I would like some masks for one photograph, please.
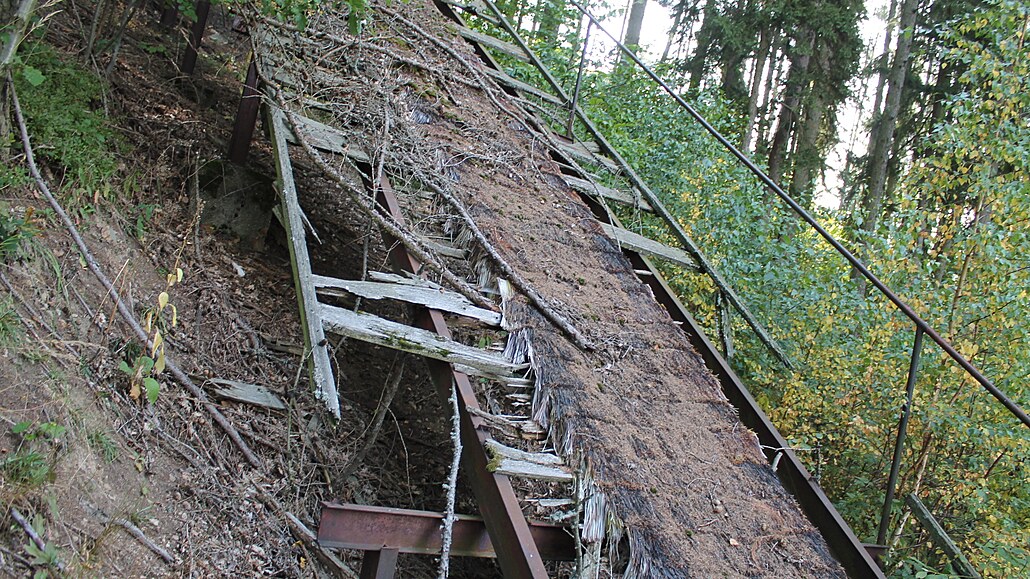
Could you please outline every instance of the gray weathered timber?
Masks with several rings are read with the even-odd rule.
[[[211,378],[206,381],[206,385],[213,395],[221,399],[225,399],[264,407],[276,410],[286,410],[286,405],[281,399],[268,389],[259,385],[218,378]]]
[[[607,235],[622,246],[641,253],[670,261],[690,271],[700,273],[702,270],[694,258],[681,249],[670,247],[628,230],[601,223],[601,227]]]
[[[529,55],[521,48],[515,45],[495,38],[486,34],[464,27],[458,26],[458,33],[464,38],[496,51],[506,54],[523,62],[530,62]]]
[[[574,480],[573,474],[568,470],[562,467],[544,465],[533,462],[521,461],[505,457],[495,457],[487,467],[491,472],[512,477],[527,478],[552,482],[570,483]]]
[[[474,370],[476,374],[497,377],[505,377],[527,366],[513,364],[500,355],[456,342],[431,332],[364,313],[358,313],[320,303],[319,311],[326,329],[339,335],[459,365]]]
[[[298,130],[303,133],[303,137],[315,148],[328,152],[344,155],[356,161],[364,163],[370,162],[367,154],[353,146],[349,146],[346,139],[346,135],[337,129],[313,119],[298,114],[293,116],[297,124]],[[291,131],[287,130],[287,139],[294,144],[298,143],[297,137]]]
[[[503,444],[494,439],[486,440],[485,446],[492,456],[512,459],[524,462],[534,463],[542,465],[558,467],[564,466],[564,462],[561,458],[554,454],[548,453],[533,453],[510,447]]]
[[[564,102],[559,98],[552,95],[531,85],[516,79],[508,75],[501,71],[490,68],[486,68],[482,71],[500,83],[526,94],[533,96],[557,106],[566,106]]]
[[[646,201],[641,198],[635,198],[632,194],[616,189],[600,185],[596,185],[585,179],[564,175],[562,176],[568,185],[576,190],[589,195],[602,197],[628,206],[637,207],[646,211],[651,212],[652,208]]]
[[[331,367],[322,324],[317,307],[317,302],[305,237],[305,232],[290,160],[286,136],[288,132],[283,112],[271,105],[267,110],[280,193],[282,214],[286,217],[283,221],[289,243],[289,249],[305,342],[305,350],[311,354],[308,358],[309,369],[316,393],[336,419],[340,418],[339,402]]]
[[[614,174],[621,174],[620,166],[613,160],[600,154],[596,154],[581,142],[575,143],[559,143],[560,150],[559,153],[566,154],[576,158],[580,162],[584,162],[605,167],[609,171]]]
[[[905,500],[906,504],[911,508],[913,514],[928,532],[934,544],[948,556],[955,571],[965,577],[975,579],[980,579],[980,574],[966,558],[959,548],[944,530],[930,512],[915,494],[908,494]]]
[[[421,277],[409,277],[387,272],[369,271],[367,275],[370,280],[380,282],[398,284],[437,289],[442,289],[441,285]]]
[[[466,298],[458,293],[440,288],[421,287],[415,285],[366,281],[345,280],[315,275],[313,280],[317,290],[341,290],[370,300],[393,299],[420,305],[479,320],[493,326],[500,326],[501,314],[474,305]]]

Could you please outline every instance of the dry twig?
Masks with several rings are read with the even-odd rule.
[[[138,339],[147,345],[148,349],[153,349],[153,343],[149,335],[143,328],[117,290],[103,271],[63,207],[53,195],[37,167],[27,128],[13,82],[8,74],[7,82],[9,87],[16,124],[19,130],[29,170],[39,189],[62,221],[79,250],[87,266],[104,288],[115,303],[117,310],[125,323],[130,327]],[[210,400],[204,391],[199,387],[170,359],[166,357],[166,368],[177,381],[202,403],[215,422],[222,428],[252,466],[262,468],[262,462],[241,438],[237,430]]]

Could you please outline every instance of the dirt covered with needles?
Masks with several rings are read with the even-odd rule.
[[[547,442],[525,445],[530,450],[552,449],[581,474],[584,510],[574,519],[582,523],[584,543],[605,543],[600,574],[639,577],[821,577],[844,576],[822,539],[776,479],[752,433],[742,426],[702,360],[565,181],[551,155],[555,138],[482,72],[480,60],[430,2],[374,5],[361,37],[350,36],[344,19],[325,14],[313,19],[304,33],[265,21],[259,46],[274,104],[288,108],[293,123],[302,114],[330,125],[361,155],[319,154],[309,141],[294,151],[332,184],[330,196],[361,196],[361,173],[374,187],[386,177],[402,192],[408,224],[406,245],[427,252],[451,272],[477,284],[473,302],[495,294],[497,277],[516,282],[518,296],[505,305],[510,351],[532,363],[534,388],[529,396],[504,385],[483,385],[484,406],[496,413],[523,414],[547,430]],[[433,244],[441,242],[458,257],[447,260]],[[552,487],[547,493],[573,495],[574,489]],[[524,500],[541,488],[520,487]]]

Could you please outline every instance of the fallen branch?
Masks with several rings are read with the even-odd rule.
[[[424,182],[432,191],[445,199],[448,203],[460,216],[481,247],[501,273],[513,286],[526,296],[542,315],[569,337],[580,348],[586,350],[592,350],[596,347],[579,332],[577,328],[564,316],[555,310],[545,298],[539,294],[522,275],[515,271],[498,252],[482,232],[462,203],[451,193],[445,188],[434,183],[431,179],[423,178]]]
[[[121,527],[142,544],[171,566],[176,564],[176,559],[164,549],[155,543],[137,526],[124,518],[112,518],[103,513],[99,508],[86,502],[82,504],[106,525],[116,525]]]
[[[290,528],[293,535],[300,541],[314,550],[316,555],[323,564],[336,571],[338,576],[346,577],[348,579],[359,579],[359,575],[329,550],[318,543],[316,534],[294,515],[284,509],[280,503],[271,495],[259,489],[258,496],[261,501],[278,516],[282,517]]]
[[[60,218],[79,250],[87,266],[104,288],[115,303],[117,311],[139,340],[147,345],[148,350],[153,350],[153,342],[104,272],[62,206],[52,194],[36,165],[27,127],[11,77],[9,74],[6,80],[10,91],[15,118],[19,131],[29,170],[40,191]],[[241,438],[238,432],[198,386],[170,359],[166,355],[166,368],[177,382],[186,388],[198,400],[202,403],[207,411],[243,454],[249,463],[256,468],[262,468],[262,462]]]
[[[339,480],[347,480],[363,462],[365,457],[374,445],[393,399],[398,391],[404,375],[404,371],[408,356],[400,352],[395,358],[394,364],[375,413],[371,424],[366,432],[361,448],[351,457],[347,465],[343,467]]]
[[[20,512],[16,508],[12,506],[10,510],[11,515],[22,528],[35,546],[41,552],[46,552],[46,543],[42,538]],[[64,564],[55,558],[54,565],[59,571],[64,572]]]
[[[453,533],[453,525],[456,520],[455,507],[457,488],[457,481],[462,451],[461,434],[461,422],[458,403],[458,393],[455,385],[452,390],[449,400],[452,406],[452,424],[451,439],[453,447],[453,457],[446,487],[447,494],[446,501],[446,508],[443,520],[443,529],[439,575],[439,579],[446,579],[449,575],[449,564]]]
[[[308,157],[328,176],[339,185],[364,214],[370,217],[390,235],[403,245],[426,268],[439,274],[443,280],[475,304],[481,307],[496,311],[496,305],[484,297],[474,288],[451,271],[405,227],[378,211],[368,198],[366,194],[329,164],[322,155],[317,152],[299,129],[296,116],[289,108],[285,100],[281,89],[267,78],[262,80],[274,89],[278,105],[282,109],[291,128]]]

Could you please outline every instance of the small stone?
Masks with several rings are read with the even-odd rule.
[[[740,544],[736,539],[732,538],[730,538],[729,541],[729,545],[734,547],[739,546],[740,546]]]

